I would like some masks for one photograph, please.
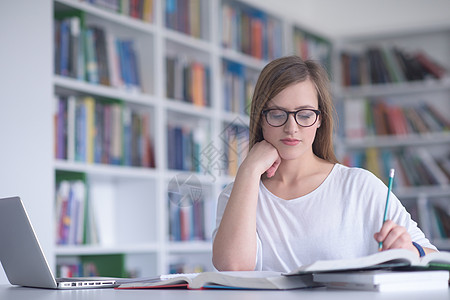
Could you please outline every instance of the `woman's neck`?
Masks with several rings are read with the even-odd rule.
[[[306,155],[294,160],[282,160],[281,163],[272,179],[288,184],[293,182],[297,182],[301,179],[322,171],[323,167],[330,164],[330,163],[322,159],[311,153],[311,155]]]

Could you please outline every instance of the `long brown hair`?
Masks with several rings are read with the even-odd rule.
[[[299,56],[286,56],[272,61],[263,68],[256,84],[252,100],[250,115],[249,150],[256,143],[263,140],[263,136],[261,124],[262,111],[266,108],[267,103],[279,93],[287,87],[294,84],[308,80],[311,80],[317,90],[319,108],[321,112],[321,124],[317,131],[315,139],[312,146],[314,154],[319,157],[333,163],[338,162],[334,152],[333,141],[333,137],[334,117],[335,111],[331,96],[329,89],[330,84],[327,73],[321,65],[315,61],[309,60],[303,61]]]

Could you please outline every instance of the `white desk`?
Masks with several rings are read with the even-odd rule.
[[[208,300],[212,299],[217,300],[227,300],[231,299],[236,300],[244,299],[253,300],[266,300],[281,299],[286,300],[313,299],[330,299],[337,300],[342,299],[351,300],[390,299],[394,300],[404,299],[411,300],[415,299],[419,300],[430,299],[436,300],[445,299],[450,299],[450,289],[443,291],[433,291],[402,293],[390,292],[383,293],[363,291],[331,290],[324,288],[306,289],[283,291],[215,290],[185,290],[171,289],[135,290],[119,290],[109,289],[87,290],[52,290],[18,287],[7,285],[0,285],[0,300],[85,300],[89,299],[102,300],[148,300],[152,299],[179,300]]]

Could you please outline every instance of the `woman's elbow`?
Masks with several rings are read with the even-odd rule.
[[[213,256],[212,261],[215,268],[219,271],[252,271],[254,270],[256,265],[248,262],[249,261],[244,261],[237,259],[226,259],[213,254]]]

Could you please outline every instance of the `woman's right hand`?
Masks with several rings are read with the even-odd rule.
[[[250,168],[258,171],[260,175],[266,172],[268,178],[272,177],[275,173],[281,163],[281,159],[276,148],[271,144],[265,140],[262,140],[254,145],[249,152],[242,164],[241,167]]]

